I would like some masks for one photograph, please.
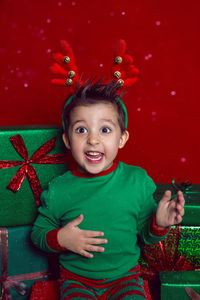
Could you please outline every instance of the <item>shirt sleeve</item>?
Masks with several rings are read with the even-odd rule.
[[[53,207],[52,209],[51,200],[51,194],[50,187],[49,189],[44,191],[41,196],[41,205],[38,210],[39,213],[37,218],[33,226],[31,234],[31,238],[34,244],[38,247],[47,252],[59,252],[67,249],[60,246],[57,240],[57,233],[58,231],[61,227],[59,220],[55,217]]]
[[[49,231],[46,235],[46,241],[48,245],[52,250],[57,251],[66,251],[67,249],[61,246],[58,240],[58,237],[57,236],[60,229],[59,227],[58,229],[56,229]]]
[[[157,224],[156,223],[156,214],[154,213],[152,221],[150,227],[150,231],[152,235],[160,237],[164,236],[168,233],[169,229],[169,227],[167,227],[163,229],[158,228]]]
[[[153,195],[156,189],[156,186],[151,178],[145,173],[145,175],[142,181],[141,185],[141,209],[140,214],[138,218],[138,232],[144,243],[149,244],[157,243],[162,240],[166,237],[169,231],[168,227],[167,230],[159,230],[155,223],[155,220],[153,223],[153,217],[156,213],[157,205],[153,197]]]

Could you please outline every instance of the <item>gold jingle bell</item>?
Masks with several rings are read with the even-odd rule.
[[[63,58],[63,62],[64,64],[68,64],[70,61],[70,57],[68,56],[64,56]]]
[[[124,84],[124,80],[120,79],[116,82],[121,86],[125,85]]]
[[[113,75],[114,75],[114,77],[119,79],[121,76],[121,72],[119,71],[115,71]]]
[[[121,64],[122,62],[122,57],[118,56],[116,56],[114,60],[116,64]]]
[[[70,78],[72,78],[77,74],[72,70],[68,72],[69,79]]]
[[[73,80],[69,78],[67,78],[66,83],[67,86],[71,86],[73,84]]]

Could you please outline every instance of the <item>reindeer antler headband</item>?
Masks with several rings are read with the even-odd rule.
[[[63,39],[61,42],[61,53],[54,54],[54,58],[55,62],[51,67],[52,74],[59,75],[60,78],[52,79],[52,84],[67,87],[68,95],[72,95],[65,104],[64,108],[72,101],[74,92],[78,83],[82,86],[83,82],[80,78],[72,49],[68,43]],[[137,81],[137,77],[139,70],[135,67],[133,63],[133,59],[130,55],[126,54],[126,42],[123,40],[119,40],[116,45],[114,52],[114,59],[111,68],[111,75],[106,82],[113,81],[118,83],[120,89],[131,86]],[[125,116],[125,128],[127,128],[128,117],[126,108],[122,100],[118,97],[115,97],[116,101],[120,103],[124,112]],[[64,126],[64,120],[63,123]]]

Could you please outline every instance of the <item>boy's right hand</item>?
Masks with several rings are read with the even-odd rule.
[[[83,215],[81,214],[80,216],[70,222],[59,230],[58,233],[57,238],[60,245],[65,248],[71,251],[88,258],[92,258],[94,254],[92,254],[87,251],[96,252],[103,252],[104,248],[103,247],[95,246],[94,245],[104,244],[108,243],[106,239],[99,238],[99,239],[96,237],[100,237],[104,236],[104,232],[86,230],[82,230],[77,226],[80,225],[83,220]]]

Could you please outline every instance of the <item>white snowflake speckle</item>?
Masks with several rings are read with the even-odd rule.
[[[171,96],[175,96],[176,94],[176,90],[175,92],[174,90],[170,92],[170,94]]]
[[[147,54],[144,58],[146,60],[148,60],[152,58],[152,54],[151,53]]]
[[[141,110],[140,106],[139,108],[138,106],[137,111],[140,112]]]
[[[186,162],[186,158],[185,157],[181,157],[180,160],[183,164],[184,163]]]
[[[103,67],[103,64],[102,63],[98,66]]]
[[[121,12],[122,17],[123,16],[127,13],[123,11],[124,12]]]
[[[62,2],[60,0],[58,3],[58,6],[62,6]]]
[[[72,6],[75,6],[76,4],[76,2],[74,1],[72,1]]]
[[[52,22],[53,21],[49,18],[47,18],[46,23],[48,24]]]
[[[160,26],[161,24],[161,23],[158,19],[155,23],[156,26]]]
[[[29,86],[27,82],[25,82],[24,85],[25,89],[26,88]]]
[[[50,48],[46,50],[46,54],[47,52],[48,54],[52,52],[52,50]]]

